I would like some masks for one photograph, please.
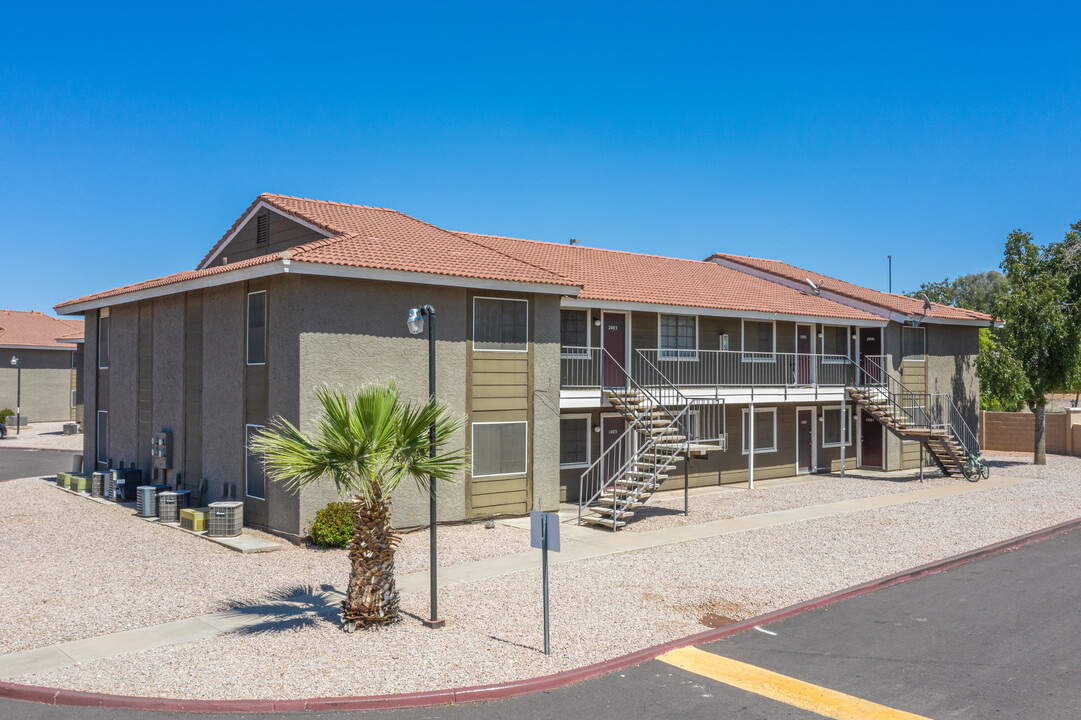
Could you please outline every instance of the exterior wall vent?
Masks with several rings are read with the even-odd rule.
[[[256,239],[256,245],[262,245],[267,243],[269,239],[269,214],[262,214],[257,216]]]

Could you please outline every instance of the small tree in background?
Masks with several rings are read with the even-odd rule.
[[[453,416],[444,404],[431,400],[417,406],[403,401],[394,383],[365,385],[355,392],[350,402],[343,391],[321,386],[316,392],[322,411],[312,435],[305,434],[286,420],[278,418],[252,440],[252,451],[263,454],[268,476],[293,490],[329,479],[336,486],[339,496],[352,502],[356,517],[347,553],[352,565],[346,597],[342,604],[343,629],[351,633],[355,628],[393,623],[399,620],[399,602],[394,576],[394,553],[400,538],[392,529],[390,517],[391,493],[406,477],[427,493],[430,479],[453,481],[465,466],[464,450],[441,451],[444,445],[462,428],[463,420]],[[430,457],[429,427],[435,424],[435,457]]]
[[[977,356],[977,374],[990,393],[1008,404],[1019,399],[1026,403],[1035,416],[1034,464],[1046,464],[1045,412],[1048,394],[1069,384],[1081,359],[1081,334],[1077,301],[1081,291],[1081,279],[1076,256],[1081,247],[1081,222],[1072,226],[1064,241],[1039,247],[1030,234],[1016,230],[1008,236],[1001,266],[1005,272],[1006,292],[998,294],[992,302],[992,313],[1006,322],[998,338],[988,334],[986,351]]]

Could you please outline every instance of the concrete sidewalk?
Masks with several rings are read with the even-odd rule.
[[[186,642],[240,630],[250,626],[269,622],[280,623],[315,615],[335,616],[344,594],[334,589],[157,625],[8,654],[0,657],[0,680],[158,647]],[[997,476],[978,483],[963,483],[817,505],[639,533],[613,533],[564,524],[565,538],[561,552],[549,555],[550,564],[562,564],[615,554],[630,552],[867,510],[1025,484],[1036,479]],[[531,550],[504,556],[439,568],[439,586],[443,587],[483,580],[539,567],[540,551]],[[397,577],[398,590],[403,593],[426,592],[430,576],[426,570]]]

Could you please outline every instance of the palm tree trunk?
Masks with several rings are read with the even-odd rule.
[[[393,531],[390,522],[390,499],[377,497],[368,502],[358,498],[355,502],[356,518],[354,532],[348,552],[351,563],[351,574],[346,598],[342,603],[342,620],[344,629],[350,633],[354,628],[390,624],[399,621],[399,599],[394,576],[394,553],[401,537]]]

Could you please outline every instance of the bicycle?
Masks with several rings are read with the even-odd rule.
[[[965,478],[971,482],[978,482],[981,478],[987,479],[991,470],[980,454],[977,452],[969,455],[968,459],[962,467],[962,472]]]

